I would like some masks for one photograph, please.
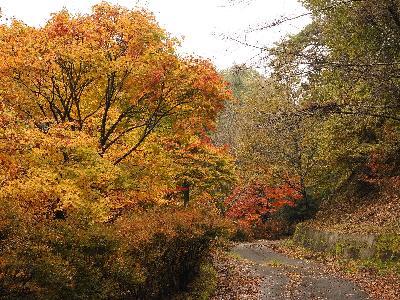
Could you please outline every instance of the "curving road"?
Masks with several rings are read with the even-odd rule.
[[[273,250],[268,247],[268,243],[262,242],[254,243],[243,243],[234,247],[233,252],[237,255],[251,263],[256,274],[262,278],[262,299],[271,300],[283,300],[287,299],[296,300],[312,300],[317,299],[340,300],[362,300],[369,299],[366,293],[353,283],[337,277],[324,271],[322,266],[314,262],[303,260],[290,258]]]

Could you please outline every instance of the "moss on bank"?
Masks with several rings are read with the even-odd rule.
[[[296,244],[303,246],[314,251],[321,252],[341,258],[357,260],[359,265],[363,267],[373,268],[382,271],[394,271],[400,274],[400,235],[391,233],[369,234],[361,234],[341,233],[318,230],[306,224],[299,224],[296,229],[293,240]]]

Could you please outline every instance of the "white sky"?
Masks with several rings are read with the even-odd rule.
[[[229,36],[238,35],[240,40],[245,41],[244,31],[250,27],[274,20],[282,16],[296,16],[306,11],[297,0],[245,0],[250,4],[238,4],[233,6],[228,4],[229,0],[109,0],[108,2],[117,4],[133,9],[137,4],[144,5],[155,14],[161,26],[167,29],[173,36],[184,37],[181,52],[187,54],[192,54],[211,59],[219,69],[227,68],[235,63],[248,63],[255,56],[254,60],[258,58],[260,53],[259,49],[245,46],[222,38],[221,33]],[[44,24],[52,12],[56,12],[65,7],[72,12],[89,13],[92,5],[96,4],[100,0],[0,0],[0,7],[4,16],[16,18],[22,20],[28,25],[39,26]],[[246,35],[246,42],[260,46],[270,46],[288,33],[296,33],[309,21],[306,17],[294,22],[286,23],[276,28]]]

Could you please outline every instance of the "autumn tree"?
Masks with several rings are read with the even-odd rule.
[[[1,49],[4,57],[1,68],[2,78],[2,99],[34,122],[43,131],[48,131],[52,124],[70,123],[72,129],[98,135],[99,154],[111,157],[116,165],[135,152],[148,136],[159,127],[167,118],[171,122],[189,114],[198,116],[197,122],[192,125],[198,130],[207,129],[222,101],[227,98],[225,86],[209,63],[192,58],[182,59],[177,56],[174,49],[177,42],[161,29],[150,14],[140,11],[131,11],[106,4],[101,4],[94,7],[91,15],[74,16],[65,11],[58,13],[42,28],[31,28],[15,20],[11,26],[3,25]]]
[[[176,41],[158,26],[152,15],[144,11],[133,11],[103,3],[95,6],[91,15],[72,15],[65,10],[55,14],[43,28],[33,28],[15,20],[9,25],[1,25],[2,38],[0,45],[4,58],[1,63],[0,97],[7,110],[16,118],[35,126],[37,130],[29,129],[29,135],[33,139],[21,140],[21,147],[30,148],[36,146],[43,150],[36,153],[20,153],[26,163],[35,162],[36,156],[53,158],[51,171],[45,163],[42,171],[37,170],[37,180],[42,181],[47,177],[65,180],[64,167],[70,164],[74,166],[74,180],[85,174],[80,170],[85,160],[89,165],[99,160],[91,170],[94,181],[99,180],[100,165],[104,165],[101,188],[97,182],[92,185],[101,192],[94,198],[111,200],[114,207],[133,202],[129,198],[150,199],[162,201],[164,191],[180,183],[176,175],[183,168],[173,160],[175,153],[183,150],[163,147],[162,141],[183,144],[207,134],[213,128],[216,115],[230,95],[226,85],[210,62],[191,57],[182,59],[175,52]],[[61,192],[60,196],[50,197],[62,207],[66,194]],[[17,127],[16,136],[24,135],[24,129]],[[110,163],[116,165],[126,164],[120,168],[108,168]],[[11,136],[13,128],[6,128],[7,135]],[[75,195],[73,203],[83,198]],[[213,170],[209,165],[204,176]],[[93,157],[94,148],[100,157]],[[214,151],[211,145],[207,149],[210,153]],[[220,159],[225,160],[221,152]],[[218,184],[216,179],[212,184]]]
[[[53,15],[46,25],[40,28],[30,27],[17,20],[0,26],[0,49],[2,56],[0,67],[0,297],[14,299],[46,298],[147,299],[169,298],[189,285],[214,246],[216,239],[229,233],[229,224],[220,217],[217,206],[228,193],[235,180],[232,158],[223,147],[214,147],[209,138],[217,113],[231,96],[226,84],[210,62],[193,57],[183,58],[176,53],[177,41],[160,28],[151,14],[101,3],[89,15],[73,15],[64,10]],[[192,184],[190,201],[185,207],[180,197],[168,197],[169,190],[181,188],[182,179]]]

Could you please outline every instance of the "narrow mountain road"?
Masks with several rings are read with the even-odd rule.
[[[252,269],[252,274],[260,278],[261,291],[257,299],[278,300],[286,299],[301,300],[326,299],[331,300],[362,300],[369,299],[366,293],[353,283],[324,271],[323,266],[311,261],[290,258],[273,250],[264,242],[256,242],[254,243],[244,243],[236,245],[233,250],[234,255],[244,259]]]

